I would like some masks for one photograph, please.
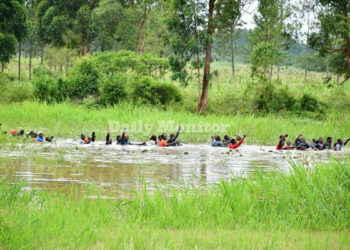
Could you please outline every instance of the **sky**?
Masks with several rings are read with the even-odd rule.
[[[245,8],[246,12],[242,15],[242,19],[246,24],[244,27],[248,29],[253,29],[255,26],[253,18],[254,14],[256,14],[258,6],[258,0],[253,0],[252,4]],[[305,31],[306,33],[307,27],[307,22],[305,18],[305,22],[302,22],[303,28],[302,26],[302,31]],[[292,0],[292,3],[296,4],[297,3],[301,1],[302,0]],[[310,17],[311,23],[313,19],[313,16]]]

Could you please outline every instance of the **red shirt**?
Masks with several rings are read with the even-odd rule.
[[[235,144],[230,144],[228,147],[231,149],[236,149],[240,147],[244,140],[244,138],[242,139],[237,143]]]
[[[167,146],[166,140],[160,140],[158,146],[163,147]]]
[[[276,148],[278,150],[283,150],[283,145],[278,144]]]

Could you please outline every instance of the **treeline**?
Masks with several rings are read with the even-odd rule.
[[[350,2],[334,0],[299,1],[283,0],[259,0],[257,12],[254,16],[255,28],[249,32],[242,30],[243,24],[242,15],[252,6],[252,0],[169,0],[80,0],[76,1],[62,0],[3,0],[0,4],[0,61],[4,72],[7,63],[18,53],[18,78],[21,79],[21,61],[22,51],[29,59],[29,80],[32,72],[32,58],[39,56],[42,65],[47,59],[47,65],[69,72],[70,58],[77,55],[83,56],[95,52],[128,50],[141,54],[150,52],[160,58],[168,58],[173,80],[177,80],[186,85],[190,78],[188,66],[197,72],[199,90],[198,111],[203,114],[207,106],[210,82],[212,77],[211,62],[218,56],[223,55],[232,62],[232,74],[235,74],[235,62],[237,54],[244,55],[244,59],[251,64],[251,77],[262,79],[266,82],[274,76],[279,79],[281,66],[292,62],[305,70],[305,78],[307,78],[307,72],[316,68],[332,72],[343,78],[342,84],[350,78]],[[290,56],[292,49],[297,50],[302,47],[298,57]],[[315,21],[310,20],[312,16],[316,17]]]

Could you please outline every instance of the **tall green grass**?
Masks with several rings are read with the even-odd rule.
[[[208,131],[205,124],[210,126],[228,124],[228,128],[219,134],[224,135],[247,134],[246,144],[255,144],[274,145],[278,142],[279,134],[290,133],[291,140],[301,133],[309,140],[313,138],[331,136],[335,138],[350,138],[350,116],[341,112],[329,114],[326,120],[318,120],[294,116],[288,117],[273,115],[262,116],[246,115],[224,116],[209,115],[201,116],[185,111],[177,111],[170,108],[164,109],[148,106],[135,106],[131,104],[120,104],[114,107],[103,109],[89,109],[83,106],[73,105],[68,103],[47,105],[35,102],[25,102],[16,104],[0,104],[0,120],[3,124],[3,129],[20,129],[42,131],[48,136],[52,135],[61,138],[79,138],[80,134],[95,131],[99,140],[104,140],[106,132],[109,126],[109,121],[117,121],[121,124],[130,124],[140,121],[144,124],[154,125],[151,133],[147,134],[133,130],[129,126],[129,133],[131,140],[147,141],[151,134],[159,134],[164,132],[173,133],[177,127],[177,123],[181,122],[185,127],[190,125],[203,126],[203,132],[195,133],[184,130],[179,139],[185,143],[208,143],[214,132]],[[158,121],[174,121],[174,129],[170,131],[159,131]],[[21,138],[11,138],[7,135],[0,135],[0,141],[17,141]],[[113,134],[114,137],[122,132],[118,131]]]
[[[296,248],[313,249],[326,248],[350,248],[350,160],[346,159],[344,164],[334,161],[329,164],[320,165],[312,169],[300,167],[296,167],[287,175],[280,173],[259,173],[251,179],[234,179],[230,182],[223,182],[206,190],[196,188],[179,190],[158,188],[153,194],[148,193],[146,184],[141,192],[135,193],[133,200],[102,199],[96,189],[91,189],[86,195],[73,189],[67,193],[67,188],[49,193],[45,191],[25,191],[21,189],[24,183],[10,185],[2,180],[0,184],[0,244],[3,249],[22,248],[151,248],[167,248],[171,249],[186,248],[250,248],[267,249]],[[97,199],[87,198],[97,194]]]

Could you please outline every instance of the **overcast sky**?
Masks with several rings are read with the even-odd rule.
[[[246,11],[247,12],[242,15],[242,20],[247,24],[243,27],[250,29],[253,29],[255,26],[253,19],[254,14],[256,14],[258,5],[258,0],[253,0],[252,4],[245,8]],[[302,31],[306,32],[307,28],[307,18],[304,19],[306,20],[302,20],[303,28],[302,26]],[[299,4],[301,0],[293,0],[291,1],[295,4],[299,2]],[[312,22],[313,18],[312,14],[310,17],[310,22]]]

